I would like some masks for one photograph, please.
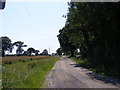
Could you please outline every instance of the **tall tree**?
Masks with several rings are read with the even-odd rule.
[[[0,9],[4,9],[5,8],[6,0],[0,0]]]
[[[11,39],[10,39],[6,36],[2,36],[0,39],[0,52],[2,49],[2,55],[4,58],[5,52],[6,51],[12,52],[12,48],[13,50]]]
[[[27,45],[23,45],[24,43],[25,42],[18,41],[14,43],[12,43],[14,44],[12,45],[17,47],[16,52],[18,56],[20,56],[24,50],[23,49],[22,47],[27,47]]]
[[[66,25],[60,31],[58,37],[58,39],[60,43],[62,49],[67,51],[68,52],[70,48],[71,44],[72,45],[80,49],[80,53],[82,58],[85,58],[90,62],[96,67],[105,68],[108,70],[112,69],[111,68],[117,72],[120,72],[119,65],[118,63],[120,63],[120,54],[119,56],[120,50],[120,40],[119,42],[120,34],[120,2],[116,2],[106,3],[103,2],[99,3],[86,3],[70,2],[69,5],[67,16]]]
[[[64,29],[60,30],[59,31],[59,35],[57,35],[60,45],[61,48],[64,53],[66,54],[70,53],[70,56],[73,57],[74,56],[74,52],[77,47],[72,43],[71,42],[69,39],[69,36],[70,32],[68,32],[69,26],[68,25],[62,28]]]

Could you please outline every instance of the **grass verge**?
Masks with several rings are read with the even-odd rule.
[[[19,61],[11,64],[3,64],[3,68],[2,72],[3,78],[2,76],[3,81],[2,83],[4,88],[40,88],[42,87],[44,83],[45,77],[47,74],[52,68],[56,62],[59,58],[60,57],[50,57],[48,58],[47,58],[39,60],[38,59],[36,60],[27,60],[27,62],[23,62]]]
[[[91,63],[87,60],[85,59],[86,60],[79,59],[81,60],[78,60],[74,57],[71,58],[71,59],[78,64],[80,64],[80,66],[88,69],[89,70],[94,72],[105,76],[109,76],[114,78],[118,78],[119,79],[120,78],[118,73],[115,72],[117,71],[110,69],[112,70],[108,70],[103,67],[98,66],[96,67]]]

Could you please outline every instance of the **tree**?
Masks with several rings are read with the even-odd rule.
[[[31,47],[27,49],[27,51],[30,57],[32,54],[33,53],[35,53],[35,49]]]
[[[5,7],[6,0],[0,0],[0,9],[4,9]]]
[[[43,50],[42,54],[44,55],[48,55],[48,52],[46,48],[45,50]]]
[[[69,52],[70,47],[75,46],[75,47],[80,49],[80,53],[82,58],[86,59],[95,67],[103,68],[109,70],[113,69],[113,71],[120,72],[119,66],[120,60],[120,54],[119,56],[120,50],[120,40],[119,42],[120,34],[120,2],[114,3],[116,2],[107,3],[101,2],[103,3],[86,3],[70,2],[69,5],[69,9],[68,7],[69,12],[67,14],[67,18],[65,26],[60,31],[58,37],[58,39],[60,43],[60,45],[63,51],[65,51]]]
[[[70,57],[73,57],[74,56],[74,52],[77,47],[75,45],[74,46],[72,42],[71,44],[71,41],[69,40],[70,34],[69,36],[70,32],[68,32],[69,30],[69,26],[68,25],[62,28],[64,29],[60,30],[59,31],[59,35],[57,35],[60,45],[60,47],[65,54],[69,54],[70,52]]]
[[[56,52],[58,55],[62,55],[62,49],[60,48],[59,47],[56,51]]]
[[[41,51],[38,50],[35,50],[35,55],[39,55],[37,54]]]
[[[6,36],[4,36],[0,38],[0,46],[1,44],[0,48],[0,52],[2,49],[2,55],[4,58],[5,52],[6,51],[12,52],[13,47],[12,46],[11,39],[10,39]]]
[[[28,55],[28,51],[24,51],[23,55],[26,56]]]
[[[17,47],[16,52],[18,56],[20,56],[24,50],[23,49],[22,47],[27,47],[27,45],[23,45],[24,43],[25,42],[18,41],[14,43],[12,43],[14,44],[12,45]]]

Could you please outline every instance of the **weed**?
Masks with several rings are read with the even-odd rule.
[[[20,60],[16,61],[15,59],[15,63],[9,64],[5,64],[5,63],[3,64],[2,77],[3,75],[2,80],[3,88],[39,88],[43,86],[43,83],[45,79],[45,77],[52,68],[57,60],[60,58],[58,57],[49,57],[49,58],[47,57],[46,59],[46,57],[43,59],[40,58],[39,60],[38,57],[36,61],[36,59],[33,59],[31,62],[31,60],[27,58],[26,61],[24,58],[24,60],[20,59],[24,62],[18,61]],[[12,61],[14,62],[14,60],[9,60]],[[23,58],[22,56],[21,58]],[[23,61],[25,60],[25,62]]]
[[[35,62],[32,62],[28,64],[28,68],[32,69],[33,68],[37,65],[36,64]]]

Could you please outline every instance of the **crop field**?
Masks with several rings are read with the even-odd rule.
[[[32,59],[37,60],[48,58],[51,56],[5,56],[7,57],[2,57],[2,62],[3,64],[7,64],[8,63],[9,64],[16,61],[23,61],[23,62],[27,60],[34,60]]]
[[[2,66],[2,86],[5,88],[39,88],[44,87],[44,83],[45,77],[49,72],[52,68],[56,62],[60,57],[50,56],[30,56],[32,57],[26,56],[18,56],[20,57],[14,56],[10,56],[12,57],[6,57],[2,58],[3,63]]]

